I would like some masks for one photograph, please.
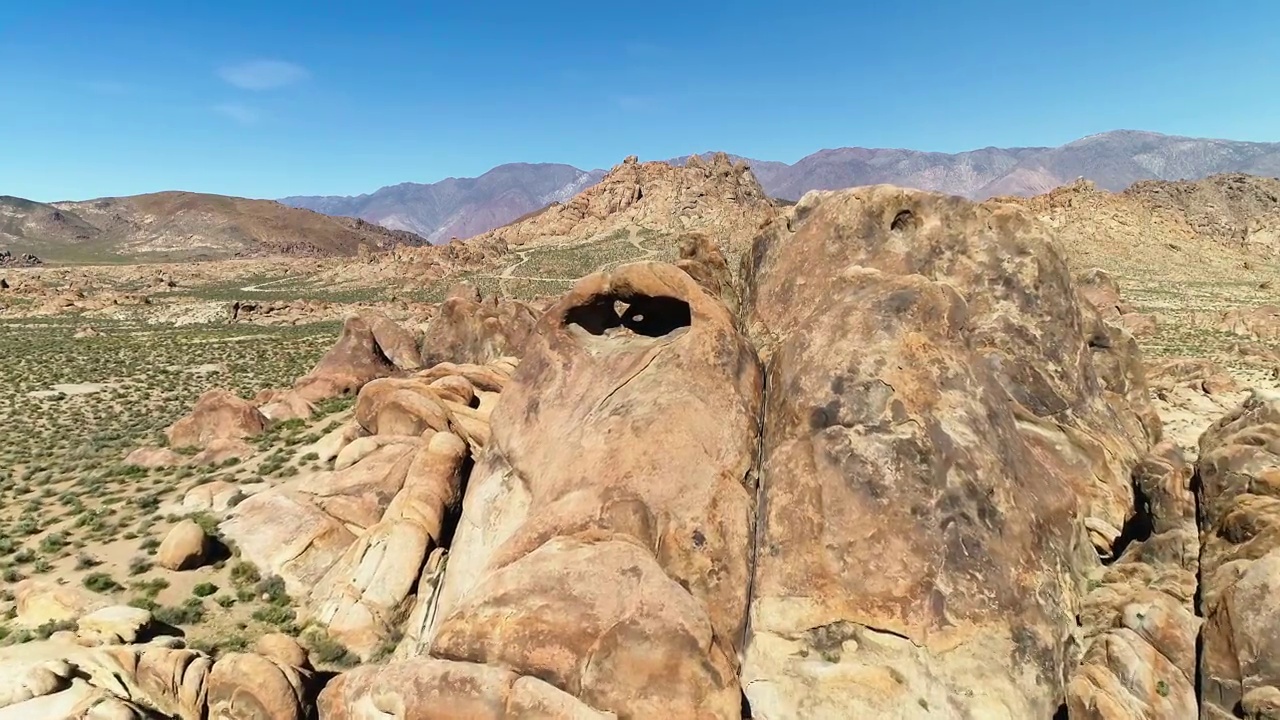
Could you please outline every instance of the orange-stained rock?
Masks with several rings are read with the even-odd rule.
[[[583,279],[540,320],[517,371],[492,414],[492,440],[473,471],[446,569],[429,650],[433,656],[498,666],[545,679],[592,707],[624,717],[740,717],[740,695],[736,671],[749,590],[755,486],[752,472],[762,381],[754,351],[736,331],[734,320],[722,303],[675,266],[640,263]]]
[[[519,356],[522,348],[538,317],[529,305],[520,301],[491,296],[481,301],[466,297],[453,297],[445,300],[425,327],[421,346],[423,365],[429,367],[441,363],[465,363],[482,365],[505,356]]]
[[[223,656],[213,665],[206,682],[208,710],[210,720],[303,720],[310,715],[311,705],[306,693],[306,675],[297,668],[276,663],[258,654],[230,653]]]
[[[1078,658],[1067,639],[1074,633],[1074,592],[1088,561],[1096,563],[1083,529],[1101,553],[1110,554],[1134,507],[1130,470],[1145,451],[1152,433],[1126,399],[1132,390],[1122,357],[1103,377],[1071,275],[1046,229],[1018,208],[884,186],[810,193],[755,241],[745,281],[744,319],[767,365],[767,389],[760,483],[762,490],[749,639],[742,672],[743,688],[757,718],[838,717],[1053,717],[1063,699],[1065,677]]]
[[[297,380],[293,389],[301,399],[312,403],[330,398],[355,394],[369,381],[394,374],[398,369],[379,344],[369,318],[353,315],[345,319],[340,339],[322,358],[308,374]]]
[[[166,432],[171,447],[207,449],[219,443],[239,441],[259,435],[267,428],[267,419],[249,402],[224,389],[213,389],[200,396],[190,413],[173,424]]]
[[[1280,574],[1280,398],[1274,393],[1256,393],[1209,428],[1200,439],[1199,478],[1199,508],[1201,539],[1200,606],[1205,619],[1200,658],[1200,697],[1204,719],[1240,717],[1238,707],[1246,717],[1269,718],[1280,684]]]

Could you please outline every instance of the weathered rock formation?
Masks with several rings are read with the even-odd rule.
[[[766,362],[768,391],[760,472],[761,497],[750,633],[741,676],[756,717],[1050,717],[1059,706],[1078,651],[1072,648],[1074,582],[1093,557],[1084,533],[1101,554],[1110,555],[1133,508],[1130,472],[1151,439],[1139,416],[1123,403],[1129,388],[1109,388],[1095,364],[1089,331],[1068,272],[1045,229],[1011,206],[981,205],[887,186],[835,193],[811,193],[755,243],[747,283],[746,320]]]
[[[1257,394],[1213,425],[1202,437],[1199,464],[1199,514],[1202,533],[1200,607],[1204,622],[1200,663],[1201,717],[1207,720],[1280,717],[1280,605],[1275,601],[1280,595],[1280,398]]]
[[[421,356],[424,366],[429,367],[444,362],[483,364],[508,356],[520,356],[522,347],[537,320],[537,315],[527,303],[491,296],[482,300],[464,296],[457,296],[444,300],[437,312],[426,325],[421,343]]]
[[[409,661],[415,690],[399,695],[406,705],[432,695],[445,703],[477,702],[478,691],[456,681],[455,675],[490,675],[499,667],[513,671],[488,682],[527,688],[537,677],[579,699],[572,711],[585,718],[611,711],[621,717],[740,717],[740,697],[736,669],[746,619],[754,510],[753,465],[761,388],[754,350],[737,332],[728,310],[683,272],[666,265],[638,264],[586,278],[544,316],[526,346],[523,362],[494,412],[494,436],[473,473],[426,645],[433,657],[457,662]],[[368,680],[332,690],[335,704],[352,704],[351,693],[369,692]],[[576,448],[574,462],[565,462],[564,448]]]
[[[396,371],[396,367],[389,357],[388,350],[382,348],[369,320],[359,315],[346,318],[339,340],[311,371],[296,382],[293,391],[305,400],[312,402],[345,395],[354,395],[365,384],[374,379],[391,375]]]
[[[267,420],[255,406],[225,389],[213,389],[200,396],[190,414],[178,420],[165,432],[171,447],[209,449],[226,444],[234,445],[263,433],[267,426]]]
[[[1280,340],[1280,305],[1263,305],[1256,307],[1236,308],[1223,312],[1218,319],[1216,330],[1270,343]]]
[[[232,653],[215,660],[201,652],[155,644],[132,644],[88,648],[47,642],[29,658],[0,664],[0,717],[4,720],[100,720],[166,718],[185,720],[304,720],[314,709],[307,688],[312,676],[310,670],[258,654]]]
[[[1082,298],[1095,307],[1103,319],[1123,327],[1135,336],[1145,336],[1153,334],[1158,326],[1154,316],[1137,312],[1134,307],[1121,298],[1118,284],[1111,275],[1098,268],[1092,268],[1077,275],[1076,281],[1078,290]]]
[[[704,232],[729,252],[740,251],[759,226],[774,213],[774,207],[745,163],[734,163],[722,152],[705,161],[694,155],[685,166],[677,167],[664,162],[639,162],[633,155],[611,170],[601,181],[562,204],[557,203],[524,219],[481,235],[471,241],[497,241],[516,246],[563,240],[567,238],[585,239],[628,227],[646,227],[660,232],[673,233],[695,230]]]
[[[1131,540],[1114,563],[1093,573],[1080,611],[1084,657],[1068,688],[1069,717],[1085,720],[1105,720],[1119,718],[1194,718],[1197,712],[1196,643],[1201,620],[1196,616],[1195,601],[1200,548],[1190,467],[1174,443],[1162,443],[1134,471],[1134,484],[1139,497],[1138,510],[1127,529]]]
[[[516,364],[506,357],[484,366],[446,363],[402,377],[376,379],[364,384],[357,398],[352,426],[336,429],[324,453],[335,469],[310,475],[252,495],[230,510],[219,530],[264,572],[282,577],[290,595],[303,601],[304,616],[327,627],[331,634],[363,657],[377,654],[400,630],[416,601],[421,570],[429,553],[442,544],[450,516],[460,499],[464,467],[490,440],[489,414]]]

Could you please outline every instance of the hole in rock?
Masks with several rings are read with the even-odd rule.
[[[896,215],[891,223],[891,230],[895,232],[904,232],[915,229],[920,225],[917,217],[911,210],[902,210]]]
[[[587,304],[572,308],[565,315],[565,325],[576,325],[592,335],[603,335],[612,329],[624,328],[638,335],[650,337],[661,337],[680,328],[691,326],[691,311],[688,302],[672,297],[636,295],[632,296],[606,296],[597,298]]]

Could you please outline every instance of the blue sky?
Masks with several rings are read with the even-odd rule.
[[[951,2],[667,2],[304,2],[292,0],[196,2],[0,1],[0,192],[48,201],[177,189],[260,197],[300,194],[356,194],[394,183],[477,175],[502,162],[566,162],[583,168],[611,166],[629,153],[652,160],[712,149],[791,162],[819,148],[857,145],[956,151],[991,145],[1054,145],[1116,127],[1248,140],[1280,141],[1280,1],[1241,0],[1220,6],[1186,0],[1047,3],[958,0]]]

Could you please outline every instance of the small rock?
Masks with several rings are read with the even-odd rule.
[[[101,644],[135,643],[141,634],[152,622],[151,613],[144,609],[127,606],[110,606],[93,612],[80,618],[78,625],[80,638]]]
[[[186,460],[183,456],[167,448],[153,447],[140,447],[129,453],[123,461],[127,465],[149,468],[160,468],[173,467],[181,464]]]
[[[307,653],[293,637],[279,633],[271,633],[262,636],[255,644],[254,651],[278,664],[301,669],[308,669],[310,665]]]
[[[185,570],[199,567],[207,558],[210,542],[204,530],[193,520],[188,519],[181,522],[170,531],[161,544],[156,555],[157,564],[169,570]]]

